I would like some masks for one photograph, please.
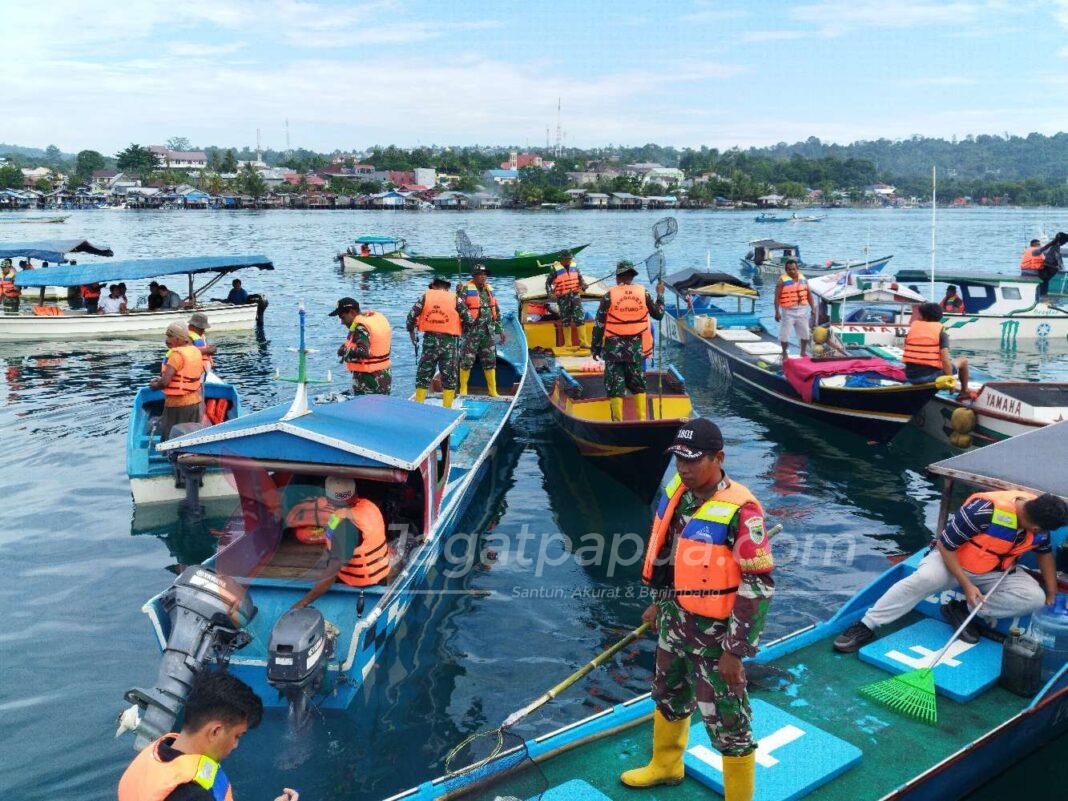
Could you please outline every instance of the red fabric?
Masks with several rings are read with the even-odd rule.
[[[871,372],[893,380],[905,381],[905,374],[902,368],[878,357],[821,361],[815,361],[809,357],[803,358],[790,358],[783,363],[784,376],[806,402],[811,402],[814,379],[826,376]]]

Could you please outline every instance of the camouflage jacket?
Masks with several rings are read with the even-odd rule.
[[[343,362],[353,362],[368,358],[370,355],[370,334],[367,328],[361,324],[357,324],[351,329],[345,342],[342,357]]]
[[[554,262],[546,278],[545,288],[547,296],[551,298],[555,295],[553,286],[556,273],[563,270],[563,265],[558,262]],[[580,271],[573,260],[570,270],[578,276],[580,291],[585,290],[588,286]]]
[[[641,335],[619,337],[615,336],[604,337],[608,311],[611,303],[610,295],[606,294],[601,300],[595,319],[591,343],[591,352],[609,361],[615,361],[639,363],[643,360]],[[645,301],[651,318],[659,320],[664,316],[664,302],[662,296],[654,300],[650,293],[646,290]]]
[[[479,291],[479,301],[480,309],[478,318],[464,324],[464,334],[474,334],[478,336],[498,336],[504,333],[500,318],[499,309],[497,314],[492,314],[492,305],[491,300],[492,290],[487,283]],[[459,294],[458,299],[464,306],[470,320],[470,311],[466,306],[463,296]],[[465,291],[468,284],[464,284]]]
[[[424,307],[425,295],[421,295],[419,299],[413,306],[408,315],[406,321],[406,329],[411,334],[417,332],[417,320],[422,313]],[[456,304],[456,309],[460,317],[462,326],[466,328],[472,325],[474,322],[468,309],[462,298],[457,297]],[[424,337],[431,338],[429,337],[448,336],[434,333],[424,333]]]

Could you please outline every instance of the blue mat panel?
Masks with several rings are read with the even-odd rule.
[[[450,438],[450,449],[455,450],[459,448],[467,437],[470,435],[470,430],[468,427],[460,425],[455,428],[451,433]]]
[[[468,398],[462,402],[462,410],[467,420],[478,420],[484,417],[490,405],[489,403],[476,401]]]
[[[540,796],[535,796],[527,801],[538,801],[539,797],[543,801],[610,801],[609,797],[582,779],[573,779],[549,789]]]

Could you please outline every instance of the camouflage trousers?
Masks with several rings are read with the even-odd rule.
[[[20,300],[19,296],[14,298],[4,298],[2,302],[2,307],[4,311],[13,312],[18,312],[20,308]]]
[[[496,370],[496,351],[495,338],[492,332],[479,329],[470,332],[465,335],[462,342],[459,364],[461,370],[471,370],[477,360],[481,362],[483,370]]]
[[[428,334],[424,335],[418,361],[416,373],[416,387],[426,389],[430,387],[436,372],[440,372],[443,389],[456,390],[458,385],[458,342],[456,336]]]
[[[366,373],[352,372],[352,390],[354,395],[380,394],[389,395],[391,391],[391,371],[388,369]]]
[[[607,397],[623,397],[627,391],[633,394],[646,392],[647,385],[643,363],[609,361],[605,360],[604,365],[604,380]]]
[[[736,695],[718,673],[719,654],[677,653],[658,647],[656,652],[655,671],[651,694],[657,708],[667,720],[676,721],[690,716],[695,708],[699,710],[713,746],[722,754],[728,756],[743,756],[753,751],[756,747],[751,728],[752,715],[747,692]]]
[[[579,326],[583,325],[585,321],[585,316],[580,295],[576,294],[568,294],[557,297],[557,304],[561,321],[564,326],[574,325]]]

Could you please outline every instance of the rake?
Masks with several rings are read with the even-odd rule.
[[[859,693],[870,700],[896,712],[929,725],[937,725],[936,689],[933,671],[964,630],[976,616],[988,597],[994,593],[1008,574],[1006,570],[991,589],[979,602],[927,667],[907,672],[860,688]]]

